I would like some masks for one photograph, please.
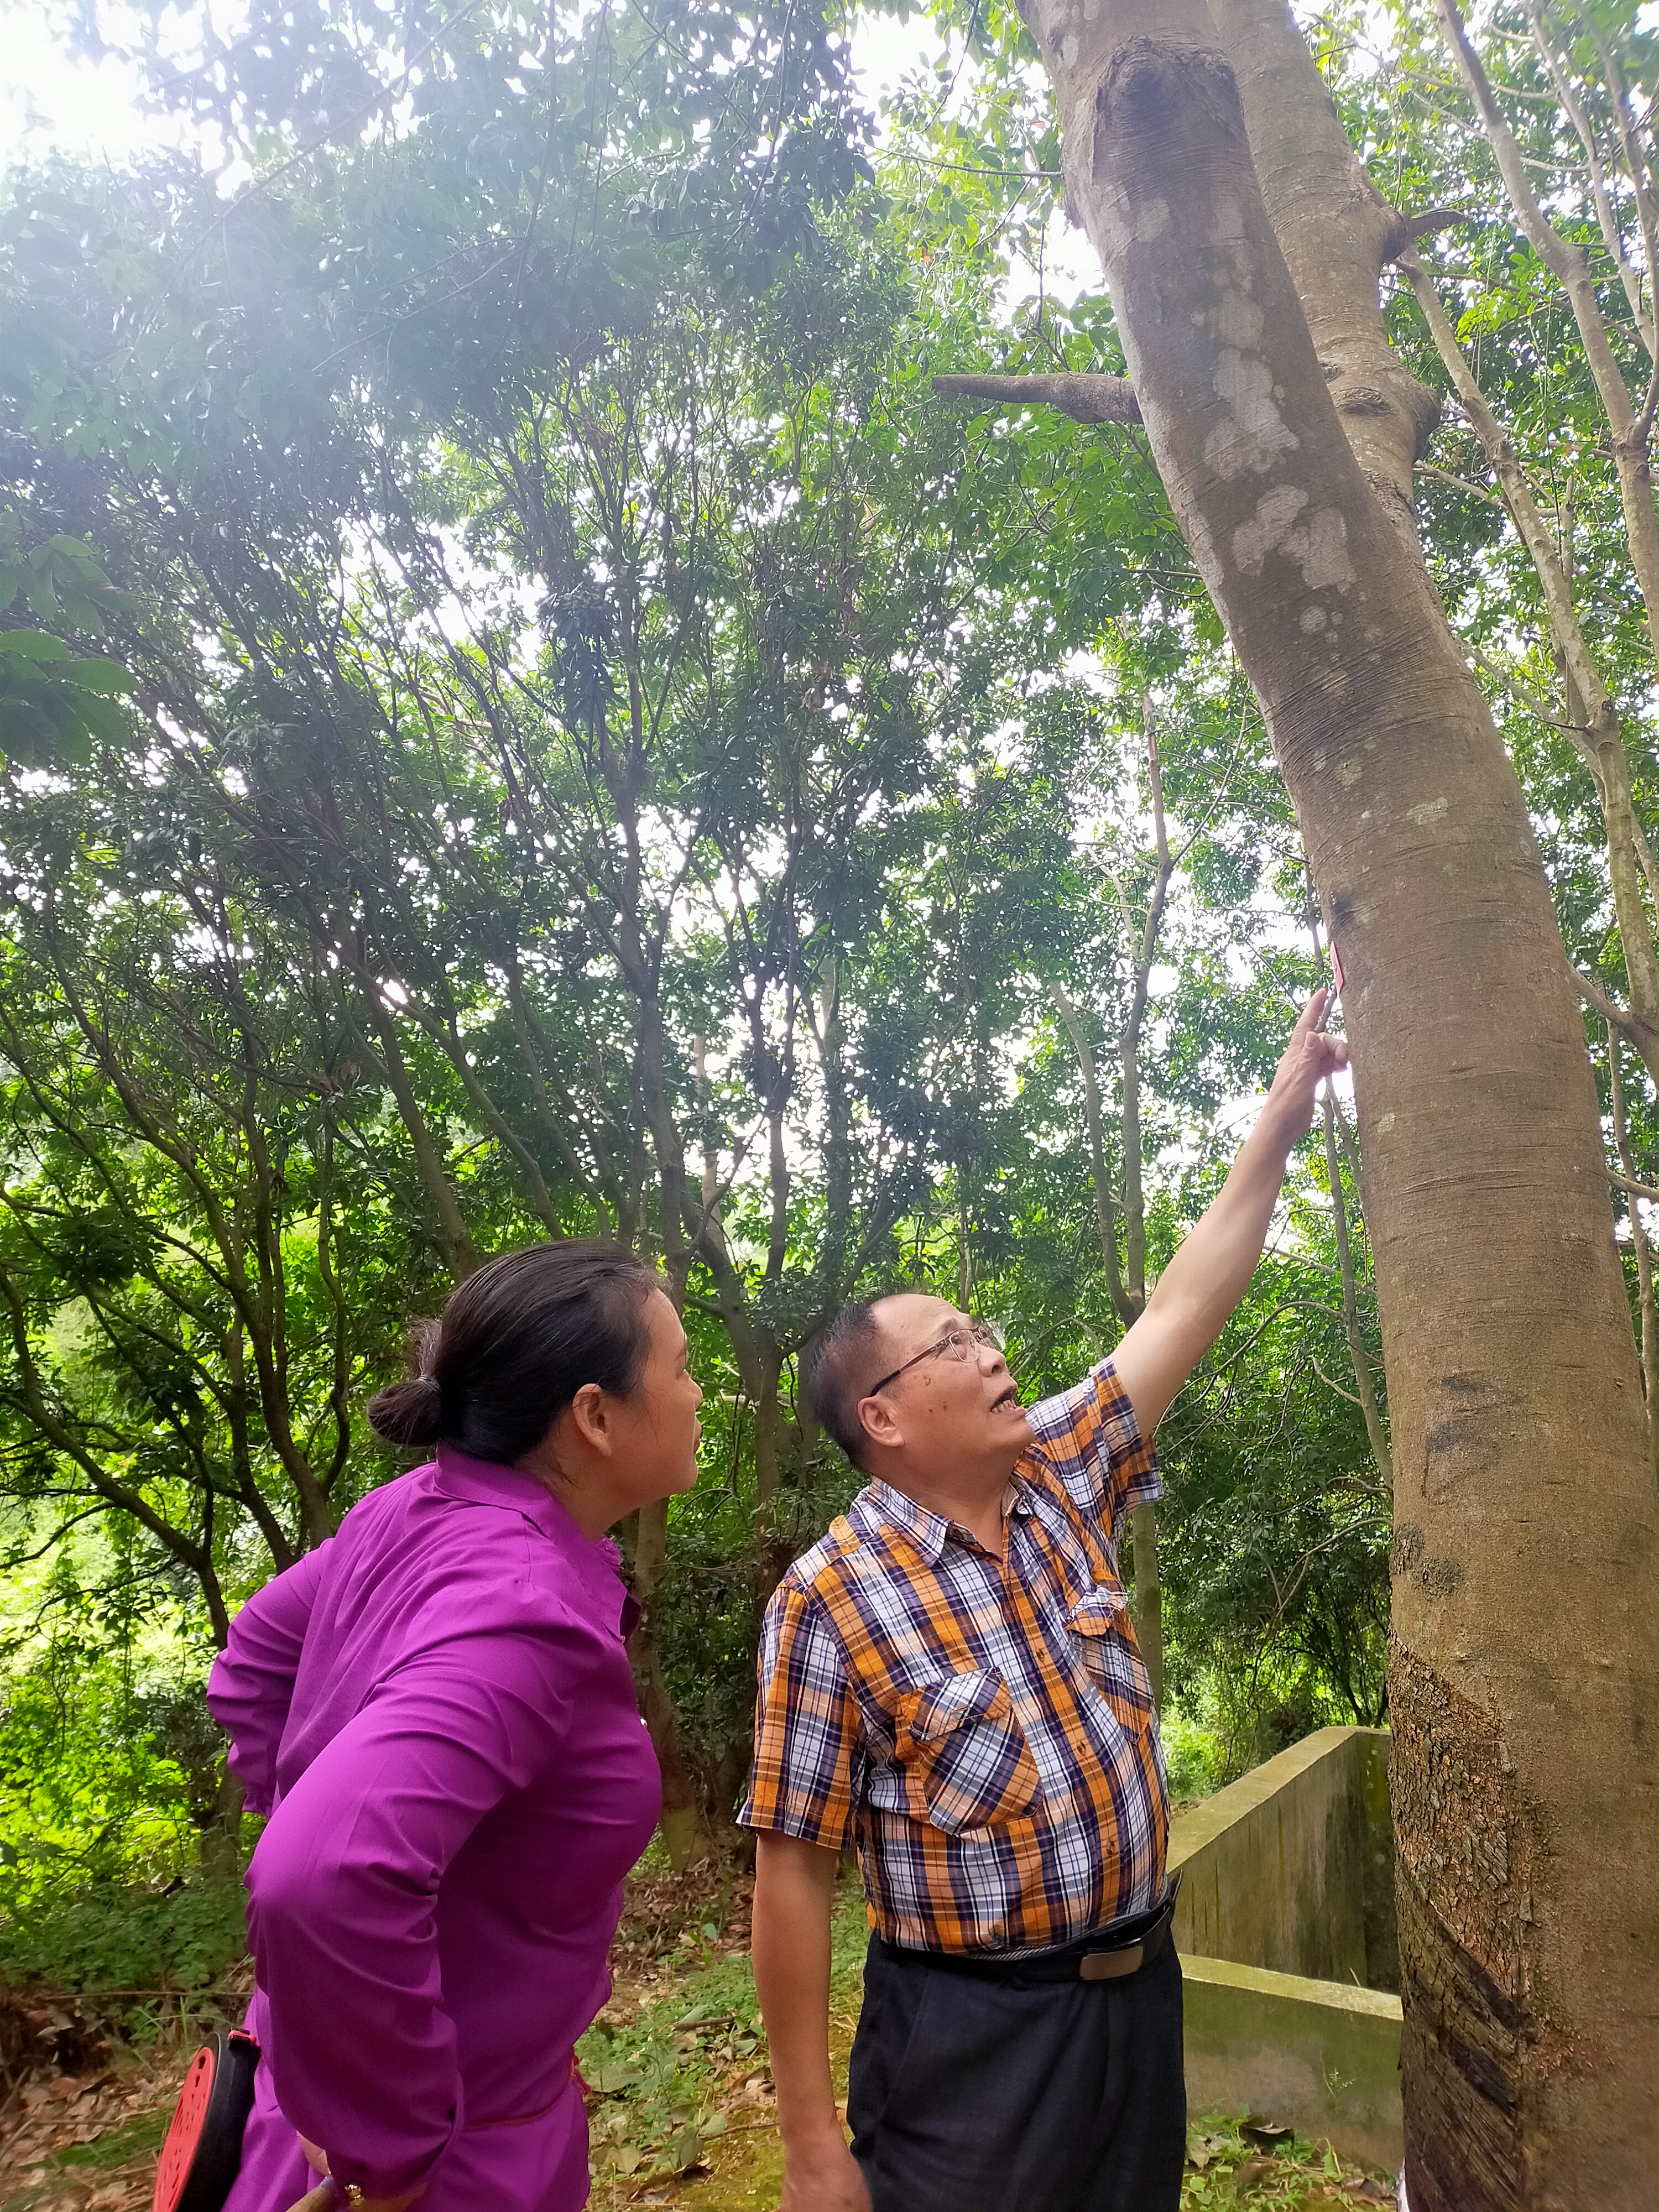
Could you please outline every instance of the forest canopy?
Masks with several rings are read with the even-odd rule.
[[[240,17],[84,12],[64,34],[92,56],[120,44],[155,124],[153,149],[125,167],[44,153],[9,169],[0,213],[0,1911],[84,1881],[161,1881],[227,1847],[237,1818],[199,1686],[238,1605],[398,1468],[362,1419],[418,1318],[485,1255],[539,1237],[601,1232],[652,1255],[681,1302],[706,1404],[697,1488],[623,1533],[645,1618],[635,1655],[678,1852],[728,1822],[747,1758],[757,1619],[778,1574],[858,1485],[796,1393],[800,1349],[845,1297],[896,1284],[938,1288],[1000,1327],[1028,1395],[1060,1386],[1112,1346],[1218,1185],[1302,999],[1328,971],[1302,848],[1255,704],[1187,553],[1138,426],[934,390],[934,376],[1119,377],[1124,357],[1098,277],[1051,285],[1052,257],[1087,260],[1063,213],[1057,125],[1029,33],[1004,5],[939,0],[919,64],[876,105],[859,76],[860,23],[814,7],[609,0],[587,10],[255,3]],[[1620,472],[1654,416],[1656,46],[1638,13],[1499,7],[1472,33],[1473,76],[1420,2],[1303,18],[1351,141],[1410,228],[1384,276],[1388,335],[1440,409],[1414,480],[1428,565],[1521,775],[1584,1004],[1645,1376],[1659,1379],[1647,1231],[1659,1042],[1655,872],[1646,836],[1659,581]],[[1165,1728],[1178,1788],[1192,1793],[1327,1719],[1384,1719],[1391,1472],[1358,1142],[1341,1097],[1315,1124],[1251,1292],[1160,1432],[1166,1500],[1132,1544],[1142,1618],[1161,1581]]]

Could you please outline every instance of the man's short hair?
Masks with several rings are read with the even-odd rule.
[[[861,1472],[869,1472],[865,1456],[868,1437],[858,1413],[859,1404],[879,1373],[884,1343],[880,1324],[874,1318],[875,1308],[896,1293],[888,1291],[845,1305],[805,1348],[802,1358],[802,1385],[807,1401],[823,1428]]]

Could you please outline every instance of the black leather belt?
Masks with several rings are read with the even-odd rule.
[[[1181,1880],[1179,1872],[1170,1879],[1160,1905],[1151,1912],[1130,1917],[1057,1951],[1021,1957],[916,1950],[893,1945],[878,1937],[884,1955],[904,1964],[919,1964],[1015,1987],[1118,1980],[1135,1974],[1160,1954],[1167,1943]]]

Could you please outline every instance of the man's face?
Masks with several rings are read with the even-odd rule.
[[[920,1474],[979,1472],[1006,1477],[1032,1436],[1002,1351],[991,1343],[958,1344],[950,1350],[931,1348],[973,1330],[972,1319],[943,1298],[908,1292],[882,1300],[874,1311],[884,1347],[872,1382],[902,1367],[905,1370],[861,1401],[859,1415],[874,1443],[886,1447],[895,1472],[906,1466]]]

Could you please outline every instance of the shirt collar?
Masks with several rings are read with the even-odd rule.
[[[620,1552],[611,1538],[589,1539],[563,1504],[541,1480],[523,1468],[473,1457],[447,1441],[438,1444],[434,1486],[446,1496],[518,1512],[539,1530],[574,1567],[584,1587],[614,1621],[618,1603],[624,1615],[621,1632],[627,1636],[639,1611],[622,1582]]]
[[[882,1522],[902,1531],[931,1565],[937,1565],[949,1540],[963,1541],[968,1532],[959,1531],[949,1519],[930,1510],[878,1477],[868,1484],[862,1496]],[[1027,1515],[1032,1510],[1027,1485],[1017,1471],[1011,1478],[1003,1498],[1003,1515]]]

